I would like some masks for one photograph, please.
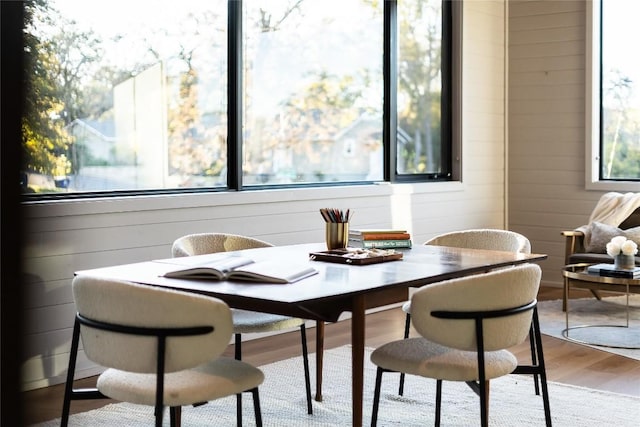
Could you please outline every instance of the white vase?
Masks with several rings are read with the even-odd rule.
[[[616,269],[633,269],[635,265],[635,256],[631,255],[620,254],[614,257],[614,264]]]

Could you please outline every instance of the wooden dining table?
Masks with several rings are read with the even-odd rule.
[[[175,259],[152,260],[143,262],[77,271],[75,275],[89,275],[175,289],[202,294],[221,299],[234,308],[298,317],[315,321],[319,329],[316,334],[317,343],[316,400],[322,400],[322,365],[324,322],[337,322],[343,313],[350,312],[352,353],[352,426],[361,426],[363,418],[363,387],[366,315],[368,309],[390,305],[407,300],[409,288],[415,288],[451,279],[489,271],[496,268],[530,262],[537,262],[546,259],[547,255],[456,248],[427,245],[417,245],[410,249],[402,250],[403,259],[364,265],[358,265],[312,260],[310,254],[327,250],[324,244],[300,244],[243,250],[237,252],[256,261],[267,260],[286,263],[310,263],[319,273],[302,280],[287,284],[274,284],[231,281],[180,279],[162,277],[165,272],[176,269]],[[198,255],[203,262],[220,254]]]

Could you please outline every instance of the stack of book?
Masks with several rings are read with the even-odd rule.
[[[376,248],[382,249],[405,248],[411,248],[411,238],[407,230],[395,229],[355,229],[349,231],[348,247],[369,249]]]
[[[608,264],[600,264],[592,265],[587,268],[588,273],[602,276],[611,277],[623,278],[638,279],[640,278],[640,267],[636,266],[630,269],[621,269],[617,268],[614,264]]]

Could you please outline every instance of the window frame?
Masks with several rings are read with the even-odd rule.
[[[585,186],[586,190],[612,191],[638,191],[639,181],[627,180],[602,180],[600,170],[602,129],[601,131],[602,115],[602,20],[601,20],[603,0],[586,1],[585,89]]]
[[[215,187],[198,187],[119,190],[64,193],[42,193],[22,195],[24,201],[40,201],[107,198],[134,196],[152,196],[261,190],[274,189],[354,186],[382,183],[405,183],[424,184],[440,182],[461,182],[461,133],[462,37],[462,4],[453,0],[442,0],[443,27],[442,52],[442,84],[441,123],[443,163],[450,169],[443,174],[398,174],[396,166],[397,92],[397,0],[384,1],[383,31],[384,35],[383,60],[383,179],[379,181],[352,181],[254,185],[243,186],[243,78],[243,55],[242,0],[229,0],[228,4],[227,59],[228,72],[227,111],[228,120],[227,159],[227,186]]]

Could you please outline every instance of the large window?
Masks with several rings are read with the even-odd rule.
[[[266,186],[313,185],[404,180],[422,181],[451,179],[452,20],[451,3],[438,0],[373,1],[369,0],[184,0],[94,1],[76,0],[28,0],[26,38],[28,93],[23,129],[24,166],[23,191],[30,197],[70,197],[163,191],[208,191]]]
[[[640,4],[633,0],[603,0],[587,5],[593,9],[588,11],[588,15],[591,19],[589,42],[593,43],[588,48],[588,59],[591,63],[587,73],[588,87],[591,91],[590,100],[596,101],[588,110],[587,124],[594,127],[587,136],[593,138],[591,154],[591,183],[600,183],[610,189],[624,189],[622,181],[640,181],[640,63],[638,57],[629,51],[631,41],[636,40],[640,37],[640,29],[637,25],[637,19],[640,14]]]
[[[243,183],[247,185],[304,182],[382,180],[382,175],[383,11],[381,2],[368,2],[359,0],[323,1],[253,0],[245,2],[243,18],[244,142]]]

